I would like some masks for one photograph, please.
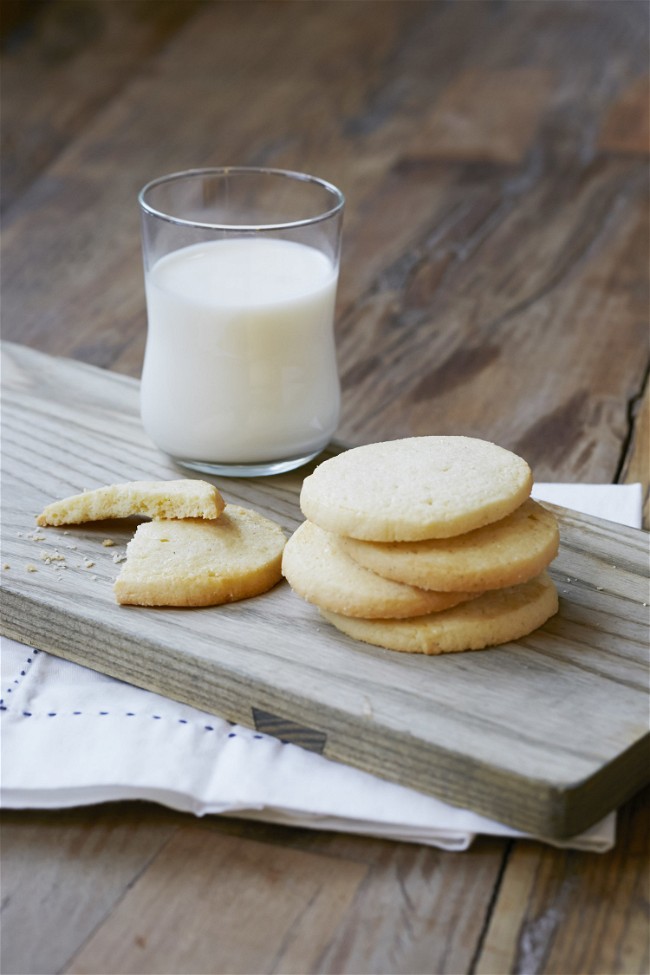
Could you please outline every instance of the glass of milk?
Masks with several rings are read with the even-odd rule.
[[[310,175],[281,170],[231,167],[188,171],[165,176],[148,183],[140,193],[148,327],[141,386],[141,415],[145,430],[156,445],[185,467],[217,475],[254,476],[280,473],[307,463],[325,447],[337,427],[340,409],[340,390],[334,342],[334,310],[338,275],[344,196],[334,185]]]

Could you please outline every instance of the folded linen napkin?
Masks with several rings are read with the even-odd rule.
[[[520,837],[528,835],[501,824],[267,736],[7,639],[2,643],[2,754],[0,804],[7,808],[58,808],[124,799],[146,799],[198,815],[218,813],[297,826],[351,832],[425,844],[449,850],[466,850],[477,834]],[[537,485],[534,496],[571,507],[640,528],[642,495],[640,485]],[[584,833],[558,845],[603,852],[614,845],[616,818],[614,812]]]

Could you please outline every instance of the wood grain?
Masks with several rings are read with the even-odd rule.
[[[516,201],[489,195],[489,182],[474,199],[464,188],[447,188],[444,201],[457,204],[448,221],[432,220],[409,261],[403,259],[343,321],[339,334],[345,413],[339,434],[344,440],[379,439],[391,435],[462,434],[488,437],[526,456],[540,479],[607,481],[613,479],[619,463],[620,437],[627,424],[627,404],[642,390],[646,361],[634,351],[646,343],[647,297],[645,271],[629,274],[638,254],[647,254],[648,240],[645,182],[640,169],[621,171],[628,164],[613,162],[575,178],[573,195],[568,196],[566,174],[550,174]],[[490,233],[489,254],[484,251],[478,274],[465,256],[484,248],[485,234]],[[621,330],[616,359],[606,355],[613,327]],[[523,241],[522,226],[534,219],[537,232]]]
[[[646,75],[637,79],[624,90],[608,110],[599,139],[599,147],[605,151],[646,155],[650,154],[650,77]]]
[[[173,465],[148,442],[139,424],[136,382],[69,361],[55,360],[16,346],[6,346],[5,418],[6,508],[4,551],[12,570],[4,572],[4,631],[15,638],[251,727],[258,709],[320,733],[325,754],[540,835],[565,836],[580,832],[638,789],[645,782],[646,726],[646,539],[640,532],[559,510],[563,547],[553,570],[562,600],[561,612],[543,628],[520,642],[484,653],[430,658],[379,650],[340,636],[283,584],[259,598],[204,611],[125,609],[114,603],[109,580],[115,575],[110,548],[100,555],[106,526],[71,526],[65,539],[56,529],[29,537],[33,516],[51,500],[104,482],[177,476]],[[292,530],[301,520],[298,498],[303,471],[277,478],[219,483],[228,500],[251,505]],[[64,540],[77,546],[62,572],[59,562],[34,565],[39,549],[55,552]],[[133,526],[116,524],[109,534],[122,544],[131,536]],[[213,626],[219,616],[219,650],[215,653]]]
[[[145,322],[135,194],[151,175],[200,163],[262,163],[317,170],[341,185],[348,199],[340,296],[339,347],[344,386],[344,412],[339,436],[348,441],[433,432],[481,434],[528,453],[540,478],[611,480],[617,467],[626,404],[642,386],[643,363],[634,351],[644,339],[647,247],[645,162],[633,156],[600,155],[593,140],[606,112],[645,65],[647,19],[640,4],[568,4],[559,30],[544,3],[519,4],[514,17],[497,4],[382,3],[382,18],[373,17],[370,4],[245,4],[205,4],[168,45],[149,60],[150,72],[136,76],[20,200],[3,229],[5,337],[138,375],[144,343]],[[490,158],[486,128],[483,155],[469,163],[448,133],[445,159],[422,160],[422,128],[448,105],[476,117],[483,84],[526,101],[503,138],[520,154],[519,164]],[[615,370],[607,352],[613,328],[618,338]],[[564,363],[572,363],[572,382],[566,384]],[[174,139],[168,139],[167,119],[174,118]]]
[[[268,848],[252,840],[227,836],[206,826],[190,824],[179,830],[149,870],[126,895],[109,920],[89,940],[65,971],[72,973],[129,973],[135,971],[162,974],[182,971],[247,973],[260,972],[304,973],[318,970],[318,958],[345,914],[368,870],[364,864],[276,847]],[[192,894],[185,895],[189,884]]]
[[[641,483],[644,488],[644,500],[643,523],[646,528],[650,527],[650,490],[648,486],[648,473],[650,469],[650,382],[646,382],[645,388],[639,399],[632,402],[630,410],[631,416],[631,424],[628,449],[622,463],[622,470],[621,479],[627,483]]]
[[[177,814],[150,806],[124,805],[119,808],[111,804],[89,810],[69,810],[57,812],[3,812],[0,827],[2,850],[2,927],[1,968],[5,974],[58,972],[67,964],[75,946],[84,942],[121,900],[124,889],[152,860],[173,834],[182,818]],[[103,869],[102,882],[97,884],[94,871],[101,862]]]
[[[644,975],[650,963],[650,947],[647,936],[648,884],[647,872],[648,822],[642,811],[647,806],[648,790],[625,810],[619,826],[619,839],[615,850],[596,858],[528,843],[516,846],[509,858],[492,919],[475,969],[476,975],[492,975],[496,972],[543,972],[554,975],[570,972],[623,972],[627,975]],[[591,933],[587,939],[581,934],[586,928]]]
[[[14,5],[14,29],[6,31],[2,62],[3,87],[1,127],[4,154],[1,192],[3,209],[16,200],[57,156],[64,152],[98,111],[119,92],[126,78],[139,72],[143,60],[152,55],[195,10],[196,0],[184,0],[181,4],[163,0],[154,4],[141,0],[119,3],[96,0],[62,0],[49,4],[31,5],[23,1]]]
[[[456,162],[469,161],[491,162],[514,165],[522,162],[533,144],[536,127],[543,116],[551,86],[551,79],[547,73],[534,69],[514,69],[497,71],[469,69],[446,89],[435,103],[430,117],[425,119],[419,137],[408,146],[410,159],[449,159]]]
[[[396,972],[450,975],[472,971],[474,947],[479,941],[490,912],[490,903],[485,898],[485,891],[493,888],[498,879],[502,858],[502,842],[480,837],[468,855],[443,853],[407,844],[385,844],[379,849],[337,837],[327,841],[327,850],[372,861],[368,876],[321,961],[320,973],[349,973],[360,975],[392,975]]]
[[[137,971],[247,972],[360,973],[433,972],[449,975],[470,969],[472,948],[481,931],[489,907],[484,894],[497,876],[501,859],[498,841],[482,840],[470,855],[452,856],[427,848],[331,834],[321,839],[310,831],[259,828],[256,843],[245,825],[218,823],[187,829],[168,844],[147,876],[140,879],[119,908],[72,962],[69,972],[103,971],[110,960],[111,972],[120,970],[122,952]],[[207,860],[213,869],[208,879],[203,872],[183,885],[184,874],[199,860]],[[169,896],[168,874],[185,887],[185,902]],[[315,923],[319,911],[318,935],[309,940],[304,937],[305,924]],[[466,906],[461,924],[454,923],[459,902]],[[293,899],[298,894],[302,901],[300,914]],[[201,937],[192,937],[193,926],[200,926]],[[449,933],[443,943],[439,935],[440,927]]]

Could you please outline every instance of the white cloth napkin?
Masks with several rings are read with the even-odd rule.
[[[7,808],[58,808],[125,799],[145,799],[198,815],[219,813],[291,825],[358,833],[436,846],[448,850],[466,850],[477,834],[525,837],[522,833],[478,815],[258,733],[7,639],[2,644],[0,803]],[[620,486],[537,485],[535,496],[640,528],[642,496],[640,485]],[[559,845],[602,852],[614,845],[616,817],[614,812],[586,832]]]

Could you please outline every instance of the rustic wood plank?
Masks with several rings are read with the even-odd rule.
[[[297,971],[407,974],[434,970],[442,975],[470,970],[472,955],[488,912],[492,887],[499,872],[504,843],[482,838],[468,851],[457,856],[414,844],[399,844],[370,838],[250,823],[230,818],[212,817],[201,822],[202,835],[191,845],[196,848],[170,886],[183,892],[187,904],[202,916],[205,906],[193,872],[204,859],[205,844],[222,849],[214,831],[244,843],[245,854],[256,853],[256,875],[281,860],[283,872],[279,883],[290,883],[290,869],[296,858],[286,861],[284,850],[308,855],[298,871],[304,888],[304,864],[310,865],[318,882],[324,881],[335,865],[342,865],[346,891],[354,894],[342,915],[336,902],[333,910],[308,920],[315,932],[307,945],[301,920],[287,933],[282,972],[294,958]],[[152,868],[159,879],[169,861],[165,843],[181,826],[195,828],[191,817],[163,810],[146,802],[59,812],[4,812],[2,826],[5,909],[2,970],[19,975],[78,967],[80,949],[86,971],[92,971],[96,930],[100,952],[105,951],[109,931],[116,945],[124,936],[113,915],[121,887],[125,895]],[[240,871],[233,867],[232,874],[215,873],[212,879],[218,898],[227,896],[229,907],[222,915],[213,906],[206,927],[211,942],[237,951],[241,918],[250,918],[251,900]],[[124,945],[133,971],[141,971],[142,952],[157,952],[168,915],[164,912],[151,920],[151,938]],[[204,949],[199,938],[195,944],[184,942],[185,971],[236,970],[216,967],[219,949],[214,952],[208,966],[201,970]],[[285,908],[274,895],[265,899],[256,916],[281,926],[286,923]],[[277,945],[278,933],[273,928],[266,953],[248,971],[275,971],[270,946]],[[136,848],[149,857],[145,869],[140,858],[126,856]],[[141,841],[156,836],[161,840],[157,856],[151,843]],[[460,921],[457,917],[458,903],[468,906]],[[107,876],[105,884],[92,881],[100,873]],[[170,829],[167,839],[160,826],[166,821]],[[326,941],[319,955],[312,945]],[[151,971],[164,970],[158,961]],[[79,891],[87,893],[82,905]],[[39,936],[32,937],[37,923]]]
[[[421,132],[409,148],[409,156],[414,159],[495,162],[508,165],[522,163],[534,141],[535,131],[545,111],[552,84],[548,72],[527,68],[496,71],[483,71],[473,68],[465,72],[446,88],[434,105],[430,117],[423,120]]]
[[[388,436],[462,433],[496,440],[529,458],[539,479],[610,481],[618,469],[621,439],[627,430],[627,403],[637,395],[645,379],[646,359],[637,350],[646,348],[648,237],[647,181],[637,165],[611,161],[588,174],[550,175],[522,198],[510,201],[507,215],[497,197],[461,201],[460,188],[447,190],[445,202],[458,201],[454,216],[436,231],[433,223],[411,261],[402,259],[368,298],[355,306],[338,330],[345,409],[339,436],[348,441],[380,439]],[[472,251],[482,249],[487,229],[491,238],[490,258],[485,252],[480,270],[471,259]],[[620,359],[609,354],[612,330],[620,328]],[[536,233],[527,237],[521,233],[525,221],[536,220]],[[544,214],[544,226],[532,213]]]
[[[569,972],[606,972],[612,975],[645,975],[650,965],[650,951],[647,934],[649,840],[648,823],[649,793],[647,789],[623,809],[615,850],[597,857],[581,853],[562,851],[532,843],[517,843],[509,859],[490,925],[475,969],[476,975],[492,975],[496,972],[543,972],[549,975],[564,975]]]
[[[124,353],[125,338],[137,341],[140,354],[144,323],[143,294],[136,195],[142,184],[160,173],[206,164],[271,163],[287,142],[292,146],[293,168],[316,168],[335,180],[327,160],[340,155],[339,125],[334,115],[314,114],[314,105],[330,106],[340,95],[349,112],[357,110],[342,94],[348,89],[361,99],[360,84],[371,90],[382,59],[398,44],[403,26],[419,12],[411,4],[387,6],[383,19],[370,18],[363,4],[305,5],[260,2],[207,4],[153,63],[156,70],[136,80],[87,127],[83,138],[61,155],[13,211],[5,227],[6,280],[11,281],[5,308],[7,322],[20,331],[21,339],[50,349],[54,331],[66,347],[57,349],[105,366]],[[331,63],[340,57],[342,37],[346,37],[355,86],[347,89],[345,80],[331,71]],[[81,277],[75,271],[81,254],[93,256]],[[366,50],[363,74],[355,66],[356,50]],[[28,246],[19,254],[8,238],[17,236]],[[29,233],[37,208],[39,235]],[[38,297],[49,291],[48,313]],[[75,328],[59,330],[63,320],[75,322]],[[169,118],[174,118],[174,139],[169,138]],[[367,61],[380,58],[375,70]],[[121,166],[112,165],[118,153]]]
[[[131,0],[127,3],[111,0],[59,0],[55,3],[29,4],[22,0],[17,4],[3,4],[3,21],[7,19],[2,48],[2,115],[0,124],[3,144],[2,208],[12,204],[53,160],[71,144],[97,112],[112,98],[116,96],[127,80],[141,72],[143,62],[165,43],[198,6],[196,0],[149,2],[145,0]]]
[[[78,947],[112,911],[123,895],[124,891],[155,857],[183,821],[181,815],[146,804],[123,804],[68,811],[4,811],[0,825],[2,849],[2,972],[17,974],[61,971]]]
[[[416,972],[452,975],[473,970],[473,958],[490,914],[492,891],[499,877],[507,842],[495,838],[479,837],[468,851],[454,854],[410,843],[396,843],[364,837],[307,830],[283,829],[259,823],[252,833],[249,825],[240,821],[224,819],[220,822],[219,829],[268,842],[367,865],[367,872],[343,919],[331,936],[328,947],[319,958],[317,971],[323,975],[410,975]]]
[[[479,836],[470,849],[458,855],[410,843],[397,843],[365,837],[296,829],[283,829],[259,823],[254,833],[244,833],[262,841],[365,864],[367,873],[345,915],[332,935],[327,949],[320,957],[317,971],[325,975],[410,975],[416,972],[452,975],[473,970],[473,959],[490,915],[491,893],[499,879],[507,841]],[[221,821],[220,828],[241,835],[247,825],[228,819]]]
[[[650,469],[650,382],[647,382],[642,396],[631,404],[631,419],[632,427],[630,434],[629,446],[623,461],[621,479],[626,483],[641,483],[644,487],[644,503],[643,524],[647,529],[650,525],[650,491],[648,487],[648,473]]]
[[[367,865],[367,872],[341,922],[331,936],[328,946],[319,959],[317,971],[323,975],[412,975],[416,972],[449,975],[472,971],[473,959],[491,911],[492,892],[500,875],[504,853],[510,844],[495,838],[479,837],[468,851],[456,854],[410,843],[397,843],[365,837],[300,829],[281,829],[259,823],[253,832],[251,826],[240,821],[223,819],[219,829],[268,842]]]
[[[343,439],[368,439],[454,425],[455,430],[493,429],[494,438],[506,444],[529,443],[546,467],[539,475],[601,479],[613,469],[610,426],[621,423],[614,404],[626,399],[638,375],[623,389],[615,376],[606,400],[585,403],[542,383],[529,410],[522,410],[532,356],[558,385],[567,356],[587,348],[598,306],[584,278],[558,316],[553,300],[574,266],[593,253],[610,253],[610,234],[635,233],[630,212],[642,207],[643,174],[613,163],[599,178],[589,143],[605,109],[644,62],[647,18],[639,4],[567,4],[561,27],[543,4],[518,5],[516,13],[491,4],[383,4],[383,18],[372,17],[366,4],[301,5],[247,4],[208,5],[155,61],[155,78],[142,77],[123,90],[118,109],[109,108],[22,202],[5,231],[5,335],[137,374],[144,344],[144,314],[134,198],[138,186],[156,172],[200,162],[261,162],[315,169],[341,183],[349,198],[341,292],[341,359],[345,382]],[[554,94],[530,115],[539,121],[527,163],[517,168],[451,161],[420,169],[414,156],[424,119],[433,114],[448,82],[466,76],[468,61],[476,77],[495,78],[519,64],[552,80]],[[600,379],[609,314],[598,316],[598,344],[583,366],[584,383],[574,395],[588,397]],[[551,458],[542,454],[546,431],[533,430],[529,440],[530,415],[552,414],[566,436]],[[632,312],[621,314],[628,292],[622,287],[615,318],[624,360],[638,335]],[[607,437],[593,457],[572,438],[572,433],[604,418]],[[629,289],[633,295],[645,262],[638,246],[630,253]],[[499,411],[491,392],[495,385],[512,392]],[[541,348],[522,348],[523,333],[544,338]],[[179,120],[175,140],[164,138],[168,117]],[[530,195],[530,204],[516,221],[511,212]],[[514,289],[510,267],[512,254],[520,255]],[[405,405],[403,415],[387,405],[398,395]],[[191,64],[192,69],[179,92],[179,71]],[[422,248],[436,251],[435,260],[421,262]],[[34,207],[39,209],[39,234],[32,232]],[[116,173],[110,151],[119,151],[122,164]],[[566,217],[563,208],[585,183]],[[83,250],[84,274],[74,273]],[[363,425],[357,406],[364,402]],[[191,114],[180,107],[191,100]]]
[[[52,499],[109,481],[178,476],[173,465],[148,442],[139,424],[136,381],[9,345],[5,351],[5,496],[4,555],[13,569],[3,572],[5,632],[16,638],[250,726],[257,708],[325,734],[324,754],[469,807],[539,835],[567,835],[583,830],[645,782],[646,649],[647,543],[642,533],[560,510],[563,547],[553,571],[562,597],[561,612],[540,630],[514,645],[469,655],[447,655],[435,660],[375,649],[346,638],[321,622],[315,609],[299,600],[284,583],[258,599],[191,613],[168,609],[164,614],[115,604],[109,582],[115,574],[110,548],[99,555],[107,526],[71,526],[69,537],[78,547],[67,571],[46,562],[35,572],[25,571],[42,546],[56,548],[62,536],[55,529],[29,537],[33,516]],[[292,530],[302,519],[298,504],[302,471],[271,479],[219,482],[229,500],[251,505]],[[121,544],[129,538],[133,527],[123,524],[110,533]],[[213,622],[219,614],[219,653],[215,656]],[[86,558],[94,562],[92,576],[84,567]]]
[[[503,855],[504,842],[480,837],[468,853],[450,854],[405,844],[385,846],[379,856],[375,855],[366,881],[361,887],[342,924],[322,957],[318,972],[335,974],[350,973],[357,975],[395,975],[399,973],[436,973],[440,975],[455,975],[472,970],[473,955],[490,908],[489,892],[494,888]]]
[[[140,972],[162,973],[189,972],[271,972],[298,973],[319,971],[318,960],[344,917],[369,869],[365,864],[276,846],[270,847],[249,839],[228,836],[207,824],[189,824],[180,829],[103,924],[87,942],[66,970],[71,973]]]
[[[645,155],[650,154],[650,77],[646,75],[637,79],[627,87],[610,107],[604,120],[598,143],[600,149],[607,151]]]

